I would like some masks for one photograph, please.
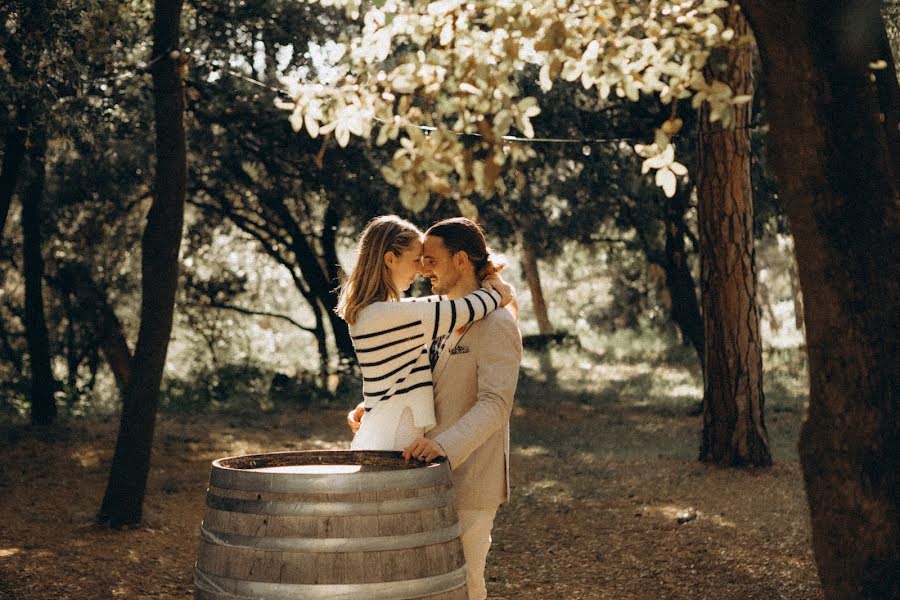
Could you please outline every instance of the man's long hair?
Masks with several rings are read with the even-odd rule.
[[[478,224],[465,217],[457,217],[440,221],[431,226],[426,232],[426,236],[440,237],[451,255],[461,251],[466,253],[475,270],[475,275],[479,282],[502,270],[506,266],[490,249],[487,245],[483,231]]]
[[[336,313],[350,325],[355,323],[360,310],[375,302],[399,300],[401,291],[395,288],[384,260],[385,255],[389,250],[398,256],[408,249],[413,241],[422,237],[422,232],[413,224],[395,215],[377,216],[369,222],[361,235],[358,246],[358,259],[351,273],[341,286]]]

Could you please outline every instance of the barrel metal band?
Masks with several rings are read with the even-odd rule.
[[[336,493],[371,492],[428,487],[439,485],[450,480],[449,467],[446,462],[424,468],[345,474],[290,474],[222,468],[214,465],[210,477],[210,484],[216,487],[235,490],[248,491],[288,493]]]
[[[461,535],[458,522],[448,527],[411,534],[393,536],[348,538],[302,538],[280,537],[258,537],[222,532],[210,531],[201,524],[201,539],[212,544],[229,547],[242,547],[254,550],[320,553],[355,552],[366,552],[411,549],[448,542]]]
[[[465,566],[448,573],[419,579],[359,584],[288,584],[265,582],[247,581],[207,574],[195,567],[195,584],[199,592],[204,592],[231,595],[238,599],[263,598],[270,600],[294,600],[301,598],[308,600],[406,600],[453,591],[466,585],[466,577]]]
[[[371,502],[279,502],[233,498],[220,496],[210,492],[207,496],[207,506],[213,509],[231,512],[264,515],[309,516],[320,517],[343,516],[398,514],[445,507],[453,504],[454,496],[452,488],[442,494]]]

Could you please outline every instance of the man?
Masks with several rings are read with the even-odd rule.
[[[433,348],[433,375],[435,407],[437,425],[405,450],[403,456],[431,460],[441,455],[448,458],[456,491],[462,543],[467,566],[467,581],[470,600],[483,600],[486,596],[484,572],[494,518],[499,506],[509,499],[508,459],[509,453],[509,423],[522,353],[521,337],[514,315],[508,310],[500,309],[436,342]],[[479,288],[481,280],[495,271],[481,228],[469,219],[456,218],[438,222],[426,232],[423,249],[423,275],[431,279],[433,292],[452,299],[460,298]]]

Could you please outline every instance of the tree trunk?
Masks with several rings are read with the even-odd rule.
[[[71,407],[77,401],[78,395],[77,383],[78,381],[78,371],[81,361],[81,357],[77,345],[77,337],[75,327],[75,310],[68,296],[63,295],[61,300],[66,318],[65,336],[66,340],[66,357],[67,367],[66,380],[67,384],[66,397],[66,404]]]
[[[17,126],[12,126],[5,136],[3,161],[0,167],[0,239],[1,239],[13,197],[20,174],[26,150],[25,145],[25,133]]]
[[[543,335],[552,335],[555,331],[549,319],[547,305],[543,294],[535,249],[533,243],[520,231],[517,236],[522,252],[521,260],[524,274],[532,299],[533,310],[537,321],[539,333]]]
[[[36,425],[48,425],[56,418],[56,407],[53,395],[54,384],[50,361],[49,337],[45,319],[43,292],[43,261],[41,252],[40,209],[44,194],[45,176],[46,135],[40,124],[33,124],[34,130],[30,138],[29,165],[29,178],[22,200],[22,216],[25,290],[25,325],[30,363],[31,385],[29,397],[31,405],[31,422]]]
[[[337,295],[336,289],[340,284],[344,275],[338,257],[336,247],[337,229],[342,218],[341,206],[338,200],[330,200],[323,221],[323,230],[320,240],[322,247],[322,258],[326,280],[327,296],[320,299],[328,314],[337,347],[342,363],[347,364],[352,364],[356,357],[349,334],[349,330],[346,323],[336,315]]]
[[[756,292],[756,279],[752,224],[752,197],[750,175],[749,103],[735,108],[735,129],[723,130],[720,124],[709,123],[708,111],[701,115],[697,181],[701,266],[701,299],[704,323],[704,422],[699,460],[731,466],[762,466],[772,464],[764,415],[762,353]],[[752,94],[751,48],[745,45],[712,55],[708,75],[722,79],[738,94]],[[746,21],[736,5],[724,10],[725,25],[734,28],[737,40],[750,33]]]
[[[179,59],[169,54],[178,48],[182,0],[156,0],[154,10],[154,55],[158,60],[152,70],[157,157],[153,199],[142,241],[142,286],[141,323],[133,361],[133,370],[124,396],[120,428],[108,484],[98,518],[114,527],[139,524],[142,517],[142,506],[150,463],[153,435],[160,387],[172,325],[179,266],[179,251],[183,227],[186,172],[185,136],[183,116],[185,106]]]
[[[741,0],[755,31],[767,84],[771,141],[769,145],[794,239],[803,296],[810,381],[809,403],[800,438],[800,454],[811,517],[814,552],[825,599],[900,598],[900,536],[897,477],[900,458],[897,429],[898,339],[897,316],[900,312],[900,268],[897,260],[900,188],[900,88],[877,2],[802,2]],[[888,67],[874,70],[869,66],[882,59]]]
[[[689,207],[690,189],[679,191],[671,200],[667,201],[665,209],[665,260],[663,266],[665,273],[666,283],[671,299],[670,313],[672,319],[678,327],[682,335],[694,348],[702,366],[704,354],[704,326],[697,295],[697,287],[688,263],[685,242],[687,227],[683,216]]]
[[[325,313],[333,334],[340,361],[339,370],[344,373],[349,366],[355,363],[355,353],[347,324],[335,312],[337,304],[336,282],[331,280],[332,270],[323,263],[323,257],[318,254],[291,214],[282,197],[278,197],[269,203],[269,207],[276,212],[290,235],[290,246],[309,292],[321,305]]]
[[[94,327],[97,345],[102,352],[113,374],[119,391],[124,395],[130,378],[132,357],[122,326],[104,291],[98,288],[88,267],[79,263],[68,263],[61,267],[57,281],[61,293],[74,298],[74,317],[86,320]]]
[[[794,246],[793,243],[791,248],[792,254],[788,272],[790,285],[790,289],[794,312],[794,321],[795,327],[799,332],[803,333],[805,329],[803,317],[803,303],[802,292],[799,280],[799,273],[795,257]]]
[[[337,297],[334,291],[334,286],[330,285],[327,277],[320,264],[317,256],[305,238],[294,239],[294,245],[295,254],[298,258],[299,265],[310,292],[320,303],[329,323],[335,340],[335,344],[342,364],[352,364],[355,360],[355,355],[347,324],[334,312],[337,305]]]

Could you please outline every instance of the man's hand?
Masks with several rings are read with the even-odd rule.
[[[362,402],[347,414],[347,422],[349,426],[354,434],[358,431],[361,425],[361,421],[365,413],[365,404]]]
[[[505,306],[516,299],[515,289],[509,284],[502,279],[499,275],[495,273],[483,280],[481,284],[484,289],[497,291],[501,296],[500,306]]]
[[[435,441],[424,437],[420,437],[413,441],[403,452],[403,459],[408,460],[415,458],[421,461],[429,462],[441,456],[446,457],[446,453],[442,447]]]

